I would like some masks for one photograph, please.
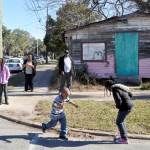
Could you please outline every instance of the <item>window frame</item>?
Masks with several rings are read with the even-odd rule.
[[[82,48],[81,53],[81,58],[82,62],[105,62],[107,59],[107,49],[106,51],[107,46],[106,42],[102,41],[98,42],[82,42],[81,45]],[[104,59],[98,60],[99,59],[92,60],[88,59],[90,60],[84,60],[83,57],[83,52],[84,54],[83,50],[84,52],[83,48],[83,44],[104,44]]]

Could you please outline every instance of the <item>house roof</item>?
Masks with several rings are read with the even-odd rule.
[[[96,22],[91,23],[80,26],[77,26],[74,28],[66,30],[65,33],[72,31],[79,30],[79,29],[83,29],[92,25],[109,23],[124,22],[124,23],[127,22],[127,18],[130,17],[143,17],[147,16],[150,17],[150,13],[146,13],[138,11],[134,12],[133,13],[121,16],[114,16],[107,19]]]

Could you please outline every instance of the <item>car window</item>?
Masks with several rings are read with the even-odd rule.
[[[9,63],[20,63],[20,60],[18,59],[10,59],[6,61]]]

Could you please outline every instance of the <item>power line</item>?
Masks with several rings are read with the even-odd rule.
[[[42,27],[41,29],[45,31],[45,26],[43,22],[41,17],[40,16],[38,12],[38,9],[34,1],[32,0],[30,2],[31,5],[30,6],[32,7],[32,11],[35,13],[36,19],[37,17],[38,21]],[[43,27],[44,27],[44,28],[43,29]]]
[[[46,17],[43,17],[44,15],[43,16],[43,11],[42,10],[46,9],[44,7],[43,9],[40,5],[38,0],[35,0],[37,4],[38,8],[41,8],[40,12],[42,13],[41,14],[43,18],[44,18]]]
[[[35,10],[36,11],[34,11],[36,15],[39,20],[40,23],[43,27],[43,23],[41,18],[39,14],[38,15],[38,10],[36,5],[34,1],[35,0],[31,0],[31,3],[32,5]]]

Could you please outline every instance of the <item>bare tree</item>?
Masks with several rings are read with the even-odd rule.
[[[130,0],[135,2],[138,9],[139,10],[142,12],[150,13],[150,0]]]
[[[38,3],[38,9],[43,9],[48,6],[50,8],[58,8],[66,4],[67,3],[74,2],[79,3],[77,4],[83,3],[89,6],[93,11],[97,11],[98,13],[104,17],[104,19],[114,16],[121,16],[125,14],[131,13],[137,10],[138,10],[142,12],[150,12],[150,0],[30,0],[35,2],[33,3]]]
[[[125,14],[131,13],[137,10],[141,11],[142,12],[150,12],[150,0],[87,0],[89,4],[94,11],[98,11],[101,15],[103,15],[104,18],[107,18],[113,16],[121,16]]]
[[[113,16],[121,16],[125,14],[130,13],[136,10],[137,10],[136,3],[134,1],[124,0],[93,0],[88,4],[90,4],[94,11],[98,11],[105,19],[110,17]]]

